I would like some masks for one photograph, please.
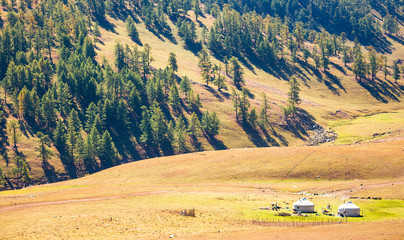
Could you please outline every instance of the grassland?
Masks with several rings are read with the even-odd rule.
[[[343,238],[337,232],[353,228],[351,236],[372,236],[376,239],[392,239],[403,235],[399,222],[404,219],[404,164],[402,155],[404,139],[386,142],[372,142],[354,145],[247,149],[249,148],[194,153],[177,156],[149,159],[115,167],[83,178],[0,193],[0,222],[2,226],[0,233],[3,239],[96,239],[105,238],[124,239],[149,239],[166,238],[171,235],[185,239],[262,239],[262,234],[274,234],[285,239],[297,238],[301,233],[311,237],[313,231],[322,232],[322,238],[334,239]],[[353,199],[365,214],[360,218],[348,218],[348,224],[313,226],[300,228],[264,227],[252,224],[253,219],[273,219],[277,221],[325,221],[333,217],[321,215],[321,208],[331,204],[334,214],[338,206],[352,196],[364,198],[378,196],[383,200]],[[306,217],[277,217],[274,211],[259,210],[277,201],[283,212],[289,212],[293,202],[304,196],[311,199],[320,215],[310,214]],[[196,209],[196,217],[180,216],[182,209]],[[388,164],[379,160],[389,156]]]

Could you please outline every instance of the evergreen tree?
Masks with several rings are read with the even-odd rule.
[[[205,134],[210,138],[214,138],[219,132],[220,125],[220,121],[215,112],[214,112],[211,114],[208,113],[210,112],[205,112],[207,113],[203,114],[202,121],[202,129]]]
[[[46,165],[50,164],[47,162],[49,161],[51,156],[52,156],[52,152],[49,148],[50,142],[48,136],[41,133],[41,132],[37,134],[38,138],[38,141],[39,145],[36,149],[38,154],[38,156],[42,162],[42,164],[46,166]]]
[[[266,93],[262,93],[263,99],[263,103],[262,108],[260,114],[260,126],[264,128],[266,124],[269,124],[269,112],[268,112],[270,108],[269,102],[265,94]]]
[[[135,23],[131,16],[128,16],[127,20],[126,18],[126,27],[129,35],[133,41],[139,41],[139,34],[135,25]]]
[[[370,71],[372,78],[373,81],[374,79],[379,69],[379,67],[377,61],[376,53],[374,49],[372,49],[369,53],[369,63]]]
[[[212,64],[210,60],[210,57],[206,50],[203,49],[200,53],[199,56],[199,61],[198,65],[201,71],[202,78],[208,87],[211,80],[211,72]]]
[[[180,116],[177,120],[174,132],[175,146],[178,153],[182,153],[186,151],[187,147],[186,146],[186,126],[184,120],[182,116]]]
[[[396,84],[397,82],[397,81],[400,77],[400,70],[398,65],[398,61],[393,61],[393,78],[395,81]]]
[[[100,141],[99,156],[101,163],[104,168],[112,167],[115,163],[116,152],[114,144],[110,135],[108,131],[106,130],[103,135]]]
[[[178,68],[177,61],[175,53],[171,52],[170,51],[169,57],[169,61],[168,59],[169,65],[169,66],[173,72],[177,72],[178,70]]]
[[[194,0],[194,4],[193,8],[195,15],[196,20],[198,20],[198,16],[202,15],[201,14],[201,8],[200,10],[199,0]]]
[[[180,84],[180,88],[181,92],[185,94],[188,98],[189,93],[191,89],[191,84],[189,78],[186,76],[184,76],[181,80]]]
[[[180,109],[181,104],[181,100],[179,94],[176,84],[173,84],[170,89],[169,96],[169,101],[168,101],[170,105],[173,109],[174,111],[178,112]]]
[[[6,146],[7,148],[8,143],[7,130],[7,125],[6,127],[7,121],[2,110],[0,108],[0,155],[2,156],[6,163],[6,166],[8,166],[9,162],[7,151]]]
[[[230,61],[230,72],[233,78],[234,84],[237,88],[241,88],[241,86],[245,83],[243,75],[244,75],[243,69],[242,69],[240,64],[236,57],[232,57],[229,61]]]
[[[151,118],[150,113],[146,106],[143,106],[141,107],[142,111],[142,118],[140,126],[140,129],[142,133],[140,139],[140,141],[146,145],[147,147],[151,147],[152,146],[154,141],[153,136],[153,130],[151,126]]]
[[[197,115],[195,114],[197,113],[192,113],[191,116],[190,123],[188,127],[188,131],[193,139],[195,139],[199,136],[201,129],[201,124]]]
[[[250,103],[248,97],[247,91],[244,87],[243,90],[239,100],[239,108],[240,110],[239,114],[240,114],[242,118],[242,122],[245,126],[248,122],[248,118]]]
[[[164,115],[161,109],[156,102],[153,105],[153,107],[151,115],[151,127],[153,131],[153,138],[157,143],[161,144],[164,142],[167,129],[167,123]]]
[[[300,104],[301,100],[299,95],[300,91],[299,84],[297,81],[297,79],[293,76],[290,81],[290,88],[288,93],[289,99],[288,97],[288,102],[290,111],[293,115],[293,117],[294,117],[297,110],[297,106]]]
[[[17,145],[21,137],[21,134],[19,130],[20,127],[18,122],[15,120],[10,120],[8,123],[7,127],[8,131],[8,134],[11,140],[14,149],[17,150]]]

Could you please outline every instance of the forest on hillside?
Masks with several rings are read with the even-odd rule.
[[[262,94],[263,104],[257,109],[249,104],[250,92],[245,86],[243,67],[251,63],[290,83],[287,102],[282,108],[282,120],[296,129],[310,118],[300,107],[299,84],[296,77],[286,77],[279,69],[298,64],[326,73],[332,63],[329,58],[336,56],[341,57],[345,65],[350,65],[356,80],[366,87],[370,87],[377,74],[382,71],[385,78],[391,74],[396,84],[404,70],[401,60],[388,61],[387,54],[392,52],[386,43],[386,35],[404,42],[399,30],[403,22],[404,4],[402,0],[254,0],[128,0],[1,0],[0,39],[0,154],[6,168],[0,168],[0,182],[7,188],[17,188],[43,181],[52,182],[68,178],[75,178],[126,162],[152,157],[170,155],[202,150],[201,138],[218,149],[221,122],[216,112],[203,109],[204,104],[189,78],[178,74],[177,55],[171,52],[165,68],[153,68],[153,50],[149,44],[140,40],[137,25],[142,21],[149,31],[175,42],[177,33],[168,22],[175,24],[184,48],[196,54],[203,84],[220,92],[227,91],[233,101],[236,121],[245,129],[262,135],[274,124],[269,121],[270,107],[266,94]],[[96,47],[101,41],[101,29],[111,29],[106,15],[125,21],[127,33],[133,41],[132,45],[122,44],[117,40],[114,49],[114,59],[96,58]],[[36,135],[35,150],[47,179],[32,179],[30,163],[20,149],[21,135]],[[63,164],[67,176],[56,172],[49,159],[56,155]],[[209,29],[198,20],[208,14],[215,20]],[[215,64],[211,58],[219,59],[223,64]],[[377,19],[373,13],[378,13],[383,19]],[[312,59],[315,65],[308,64],[308,59]]]

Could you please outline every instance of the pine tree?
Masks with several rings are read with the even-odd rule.
[[[101,163],[104,168],[112,167],[115,163],[115,159],[116,155],[115,147],[111,137],[108,131],[106,130],[103,135],[100,141],[99,156]]]
[[[189,93],[191,89],[191,84],[189,78],[186,76],[184,76],[181,80],[180,84],[180,88],[181,92],[187,96],[188,97],[189,97]]]
[[[233,105],[235,110],[236,116],[236,120],[238,123],[239,119],[239,115],[238,111],[239,107],[240,97],[238,93],[233,87],[232,91],[232,95]]]
[[[294,117],[297,110],[297,106],[300,104],[301,100],[299,95],[300,91],[299,84],[297,81],[297,79],[293,76],[290,81],[290,88],[288,94],[289,98],[288,99],[288,103],[290,111],[293,115],[293,117]]]
[[[169,65],[169,66],[174,73],[178,71],[178,67],[177,63],[176,54],[172,52],[170,52],[169,57],[169,61],[168,59]]]
[[[170,89],[169,96],[169,101],[168,101],[170,105],[173,109],[174,111],[178,112],[180,109],[181,104],[181,100],[179,94],[176,84],[173,84]]]
[[[202,122],[202,129],[205,134],[210,138],[214,138],[219,132],[220,125],[220,121],[215,112],[214,112],[211,114],[210,115],[208,111],[204,114],[203,113]]]
[[[355,61],[353,67],[353,72],[355,73],[355,77],[356,79],[359,78],[359,80],[360,80],[366,76],[366,62],[365,62],[361,51],[359,50],[356,55]]]
[[[211,80],[211,72],[212,64],[210,60],[210,57],[206,50],[203,49],[200,53],[199,56],[199,61],[198,65],[201,71],[202,78],[208,87]]]
[[[198,137],[199,137],[201,129],[201,124],[197,115],[195,114],[197,113],[192,113],[191,116],[190,123],[188,128],[188,132],[189,132],[191,137],[195,139]]]
[[[6,166],[8,166],[9,162],[7,150],[8,141],[7,132],[7,121],[2,110],[0,108],[0,155],[2,156],[6,163]]]
[[[46,166],[47,165],[49,164],[48,161],[52,155],[52,151],[49,148],[50,142],[48,136],[41,133],[41,132],[37,134],[39,146],[36,148],[38,155],[38,156],[42,162],[42,164]]]
[[[400,70],[398,65],[398,61],[393,61],[393,78],[395,81],[396,84],[397,82],[397,81],[400,77]]]
[[[143,106],[141,107],[142,111],[142,118],[140,126],[140,129],[142,133],[140,139],[140,141],[146,145],[146,146],[150,147],[152,146],[154,141],[153,136],[153,130],[151,126],[151,118],[150,113],[146,106]]]
[[[229,61],[230,61],[230,72],[233,78],[234,84],[237,88],[241,88],[241,86],[245,83],[243,75],[244,75],[243,69],[242,69],[240,64],[236,57],[232,57]]]
[[[266,93],[262,93],[263,99],[263,103],[262,108],[260,114],[260,126],[264,128],[266,124],[269,124],[269,112],[268,112],[270,108],[269,102],[265,94]]]
[[[20,127],[18,122],[15,120],[10,120],[8,123],[7,127],[8,131],[8,134],[11,140],[14,149],[17,150],[17,145],[21,137],[21,134],[19,130]]]
[[[135,23],[131,16],[128,16],[127,20],[126,21],[126,25],[128,33],[128,34],[134,42],[135,41],[139,41],[139,34],[135,25]]]
[[[249,116],[249,120],[251,127],[255,128],[257,124],[258,118],[258,117],[257,113],[256,108],[253,108],[250,112]]]
[[[174,136],[176,149],[178,153],[182,153],[186,151],[187,147],[186,146],[186,126],[184,120],[182,116],[180,116],[177,120],[174,132]]]
[[[163,113],[161,109],[156,102],[153,105],[153,107],[151,115],[151,127],[153,131],[153,137],[156,142],[160,144],[164,142],[167,129],[167,122]]]
[[[244,87],[243,90],[239,100],[239,107],[240,111],[239,114],[240,114],[242,118],[242,122],[245,126],[248,122],[248,116],[249,112],[248,112],[250,105],[250,103],[248,97],[247,91]]]
[[[374,49],[373,48],[370,52],[369,50],[369,63],[370,71],[372,78],[373,81],[379,69],[379,67],[377,61],[376,53]]]
[[[199,3],[199,0],[194,0],[194,4],[193,8],[195,15],[196,22],[198,20],[198,16],[202,15],[201,14],[201,11]]]

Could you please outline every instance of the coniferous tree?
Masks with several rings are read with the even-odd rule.
[[[195,139],[200,136],[199,135],[201,130],[201,124],[197,115],[195,114],[197,113],[192,113],[191,115],[190,122],[188,127],[188,131],[190,135],[193,139]]]
[[[169,57],[169,61],[168,59],[169,65],[169,66],[174,73],[178,71],[178,68],[177,61],[175,53],[171,52],[170,51]]]
[[[139,34],[135,25],[135,23],[131,16],[128,16],[127,20],[126,18],[126,27],[129,35],[133,41],[139,41]]]
[[[18,122],[15,120],[10,120],[7,125],[8,133],[8,134],[10,138],[14,149],[17,150],[18,146],[17,145],[21,137],[21,134],[19,130],[20,127]]]
[[[7,127],[7,121],[2,110],[0,108],[0,155],[2,156],[6,163],[6,166],[8,166],[9,162],[7,150],[6,148],[8,144]]]
[[[105,168],[112,167],[115,163],[116,153],[115,146],[110,135],[108,131],[106,130],[103,135],[100,141],[99,153],[99,157],[102,165]]]
[[[269,102],[265,94],[266,93],[262,93],[263,99],[263,103],[262,108],[260,114],[260,126],[264,128],[266,124],[269,124],[269,112],[268,112],[270,108]]]
[[[208,87],[211,80],[211,71],[212,65],[209,54],[207,52],[204,48],[200,53],[199,56],[199,61],[198,65],[201,71],[202,78]]]
[[[202,129],[205,134],[210,138],[214,138],[219,132],[220,125],[220,121],[215,112],[214,111],[211,115],[209,112],[205,112],[207,113],[203,114],[202,121]]]
[[[180,88],[181,92],[185,94],[188,98],[189,94],[189,93],[191,89],[191,84],[189,78],[186,76],[184,76],[181,80],[180,84]]]
[[[50,164],[47,162],[49,161],[51,156],[52,156],[52,152],[49,148],[50,142],[48,136],[41,133],[41,132],[39,133],[38,134],[38,141],[39,145],[36,150],[37,150],[38,156],[42,162],[42,164],[46,166],[46,165]]]
[[[374,49],[372,49],[369,53],[369,65],[371,76],[373,81],[379,69],[379,67],[377,61],[376,53]]]
[[[164,142],[167,129],[167,123],[164,115],[161,109],[158,105],[158,103],[154,102],[153,107],[151,115],[151,126],[153,133],[153,139],[157,142],[155,143],[161,144]]]
[[[140,141],[146,145],[147,147],[151,147],[152,146],[154,141],[153,136],[153,130],[151,126],[151,121],[150,123],[151,118],[150,113],[146,106],[143,106],[141,107],[142,111],[142,121],[141,119],[140,129],[142,133],[140,139]]]
[[[393,61],[393,78],[395,81],[396,84],[397,82],[397,81],[400,77],[400,70],[398,65],[398,61]]]
[[[177,120],[174,132],[174,136],[176,149],[178,153],[182,153],[186,151],[187,147],[186,146],[186,126],[184,120],[182,116],[180,116]]]
[[[243,87],[242,93],[239,100],[239,108],[240,112],[239,113],[242,118],[242,122],[244,126],[245,125],[248,123],[248,116],[249,112],[248,111],[250,106],[250,102],[248,98],[247,90],[244,88]]]
[[[201,8],[200,10],[199,0],[194,0],[194,4],[193,8],[195,15],[196,20],[198,20],[198,16],[202,15],[201,14]]]
[[[173,84],[170,89],[169,96],[169,101],[168,101],[170,105],[173,109],[174,111],[178,112],[180,109],[181,104],[181,100],[179,94],[178,89],[176,85],[177,84]]]
[[[234,84],[237,88],[241,88],[241,86],[245,83],[243,75],[244,75],[243,69],[242,69],[240,64],[236,57],[233,57],[229,60],[230,64],[230,72],[233,78]]]
[[[301,100],[299,95],[300,91],[299,84],[297,81],[297,79],[293,76],[290,81],[290,88],[288,93],[289,99],[288,97],[288,102],[290,113],[292,113],[292,114],[294,118],[296,111],[297,113],[297,106],[300,104]]]

